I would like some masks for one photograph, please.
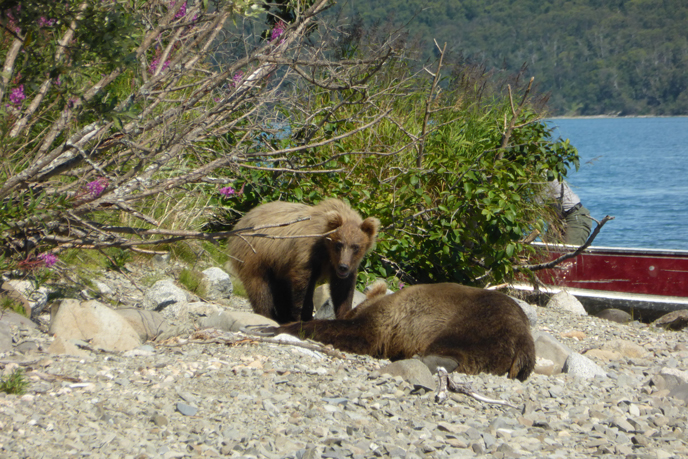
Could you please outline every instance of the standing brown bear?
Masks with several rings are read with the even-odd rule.
[[[257,230],[258,234],[269,237],[250,237],[239,235],[232,237],[228,243],[235,272],[243,284],[254,311],[280,323],[311,320],[313,315],[313,294],[317,283],[323,279],[329,280],[331,296],[337,319],[341,318],[351,309],[358,267],[362,259],[374,243],[379,226],[379,219],[372,217],[362,220],[358,213],[338,199],[328,199],[313,207],[305,205],[278,201],[261,205],[248,212],[236,225],[235,229],[247,228],[292,222],[305,217],[310,219],[287,225]],[[334,231],[326,236],[312,237]]]
[[[377,282],[371,288],[366,301],[347,313],[342,320],[314,320],[306,323],[298,322],[278,327],[264,327],[259,332],[263,334],[275,334],[284,333],[316,340],[344,351],[393,360],[405,359],[417,356],[433,371],[441,365],[449,372],[456,371],[468,374],[489,373],[525,380],[533,371],[535,364],[535,349],[528,319],[521,308],[513,299],[499,292],[449,283],[417,285],[405,288],[391,295],[386,295],[386,284]]]

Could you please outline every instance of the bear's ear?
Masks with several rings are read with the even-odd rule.
[[[386,295],[388,287],[385,281],[380,279],[381,280],[376,280],[373,284],[369,285],[364,289],[364,293],[367,299],[372,299],[377,297]]]
[[[343,217],[339,212],[335,211],[329,211],[325,213],[325,219],[327,223],[327,231],[333,230],[342,226],[343,222]]]
[[[371,241],[375,239],[378,229],[380,225],[380,221],[374,217],[368,217],[361,223],[360,228],[363,232],[367,234]]]

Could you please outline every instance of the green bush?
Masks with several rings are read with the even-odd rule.
[[[384,110],[388,113],[382,121],[369,129],[323,148],[314,148],[297,157],[288,157],[286,162],[294,169],[316,165],[327,169],[345,171],[310,175],[280,171],[251,170],[243,173],[234,186],[245,191],[240,201],[229,203],[233,211],[245,211],[261,203],[279,199],[313,204],[327,197],[337,197],[347,201],[364,216],[375,215],[383,222],[376,248],[364,262],[358,283],[365,284],[377,277],[387,278],[392,284],[448,281],[479,285],[510,279],[521,259],[530,255],[530,247],[522,241],[530,233],[554,223],[551,213],[538,197],[545,183],[555,177],[562,178],[570,167],[578,167],[577,151],[566,141],[555,139],[540,116],[529,86],[514,80],[508,85],[498,86],[487,76],[466,65],[454,68],[452,77],[432,79],[425,74],[412,74],[404,63],[394,60],[373,78],[371,86],[381,88],[391,79],[403,80],[397,91],[375,100],[375,107],[367,115],[370,119]],[[333,137],[358,127],[347,120],[362,116],[354,111],[330,123],[324,109],[322,119],[292,117],[291,135],[271,141],[296,146],[310,125],[323,124]],[[332,93],[322,93],[319,98],[310,94],[302,102],[316,108],[332,99]],[[357,97],[355,90],[337,95],[343,101]],[[524,103],[516,104],[512,99],[514,89]],[[444,69],[438,66],[437,75]]]

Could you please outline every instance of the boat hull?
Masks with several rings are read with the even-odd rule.
[[[688,251],[672,251],[652,249],[639,249],[600,247],[590,247],[577,256],[565,260],[553,268],[535,272],[537,276],[547,287],[542,292],[552,294],[564,289],[578,298],[591,315],[603,309],[616,308],[628,311],[636,318],[646,321],[651,321],[662,315],[675,310],[688,309]],[[574,252],[578,247],[563,245],[550,245],[535,243],[541,261],[551,261],[564,254]],[[521,281],[519,290],[530,290]]]

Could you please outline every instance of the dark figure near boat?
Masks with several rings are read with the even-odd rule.
[[[589,210],[583,206],[579,197],[572,191],[567,182],[554,180],[546,184],[546,192],[549,199],[554,201],[554,205],[563,225],[563,233],[559,242],[572,245],[581,246],[587,241],[592,229],[592,220]],[[548,234],[547,239],[555,238],[552,234]]]
[[[339,350],[393,360],[418,357],[433,371],[442,366],[449,372],[455,371],[468,374],[489,373],[524,380],[533,372],[535,361],[535,349],[528,319],[521,307],[511,298],[499,292],[449,283],[414,285],[387,296],[384,281],[372,285],[364,302],[346,314],[343,319],[297,322],[277,327],[262,327],[259,333],[269,335],[285,333],[330,344]]]

